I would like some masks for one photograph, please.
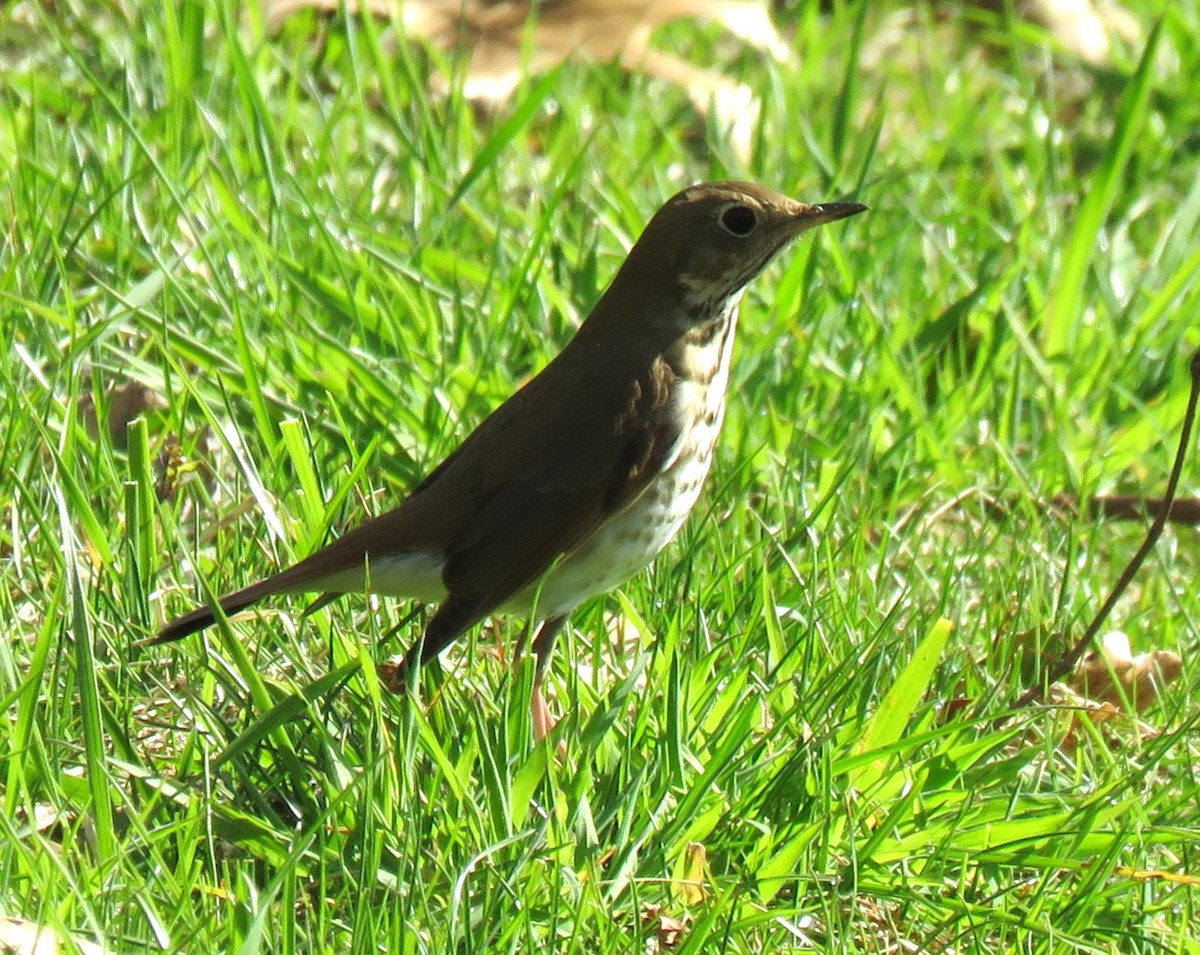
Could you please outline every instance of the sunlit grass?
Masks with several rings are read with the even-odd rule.
[[[1170,4],[1153,47],[1118,50],[1108,70],[1082,68],[1035,30],[982,12],[972,24],[919,15],[884,56],[869,46],[884,13],[873,6],[793,4],[780,18],[798,62],[776,68],[681,23],[664,40],[724,68],[764,96],[758,152],[744,167],[677,89],[606,66],[572,65],[527,83],[497,116],[426,95],[429,56],[394,41],[390,25],[299,20],[277,37],[262,37],[242,10],[200,3],[161,7],[5,9],[0,120],[0,336],[0,531],[4,756],[0,771],[0,912],[121,952],[646,952],[665,916],[687,922],[676,951],[1193,951],[1196,820],[1195,534],[1170,531],[1113,619],[1139,650],[1171,648],[1185,657],[1184,675],[1146,719],[1067,733],[1063,713],[1007,711],[1026,684],[1017,669],[1022,638],[1080,631],[1139,542],[1140,528],[1067,519],[1042,503],[1056,493],[1162,492],[1183,407],[1199,297],[1196,7]],[[551,672],[552,703],[563,720],[551,746],[532,743],[529,668],[509,666],[521,620],[498,620],[465,637],[414,699],[383,693],[371,664],[403,649],[423,624],[423,608],[356,596],[302,619],[303,600],[284,600],[176,646],[137,647],[165,618],[277,568],[397,499],[571,336],[650,214],[682,184],[743,175],[809,200],[857,197],[872,211],[804,241],[753,286],[745,302],[726,428],[711,483],[689,526],[650,571],[577,611]]]

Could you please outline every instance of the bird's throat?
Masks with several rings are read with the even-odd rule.
[[[682,335],[664,357],[674,372],[678,380],[706,387],[717,385],[718,397],[723,396],[727,382],[733,342],[737,323],[740,292],[710,311],[710,317],[697,322]]]

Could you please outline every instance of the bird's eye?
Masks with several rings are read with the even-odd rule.
[[[733,205],[722,212],[720,219],[721,225],[731,234],[738,237],[744,237],[750,234],[757,224],[757,217],[754,211],[745,205]]]

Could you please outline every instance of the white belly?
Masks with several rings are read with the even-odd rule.
[[[535,615],[540,619],[567,613],[585,600],[616,587],[645,567],[677,534],[696,503],[711,466],[714,448],[722,425],[732,346],[736,323],[736,300],[728,324],[709,346],[715,354],[693,356],[696,365],[712,367],[715,359],[717,370],[710,380],[681,380],[677,384],[681,406],[699,409],[696,418],[668,459],[667,468],[632,505],[612,519],[571,554],[543,581]],[[528,591],[513,601],[509,608],[527,612],[534,595]]]

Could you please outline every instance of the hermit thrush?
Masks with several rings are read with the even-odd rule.
[[[723,414],[739,300],[745,287],[791,239],[813,227],[859,213],[866,206],[846,201],[808,206],[751,183],[719,182],[688,187],[669,200],[651,220],[603,296],[559,355],[489,417],[396,508],[366,522],[301,562],[218,600],[222,614],[231,614],[274,594],[323,591],[318,606],[345,592],[364,590],[441,604],[404,660],[428,662],[465,630],[497,610],[514,610],[542,623],[533,644],[538,688],[557,633],[571,611],[585,599],[611,589],[645,566],[677,533],[696,501],[709,469]],[[178,639],[215,623],[214,608],[205,606],[166,623],[152,643]],[[389,671],[392,683],[401,681],[408,666]]]

